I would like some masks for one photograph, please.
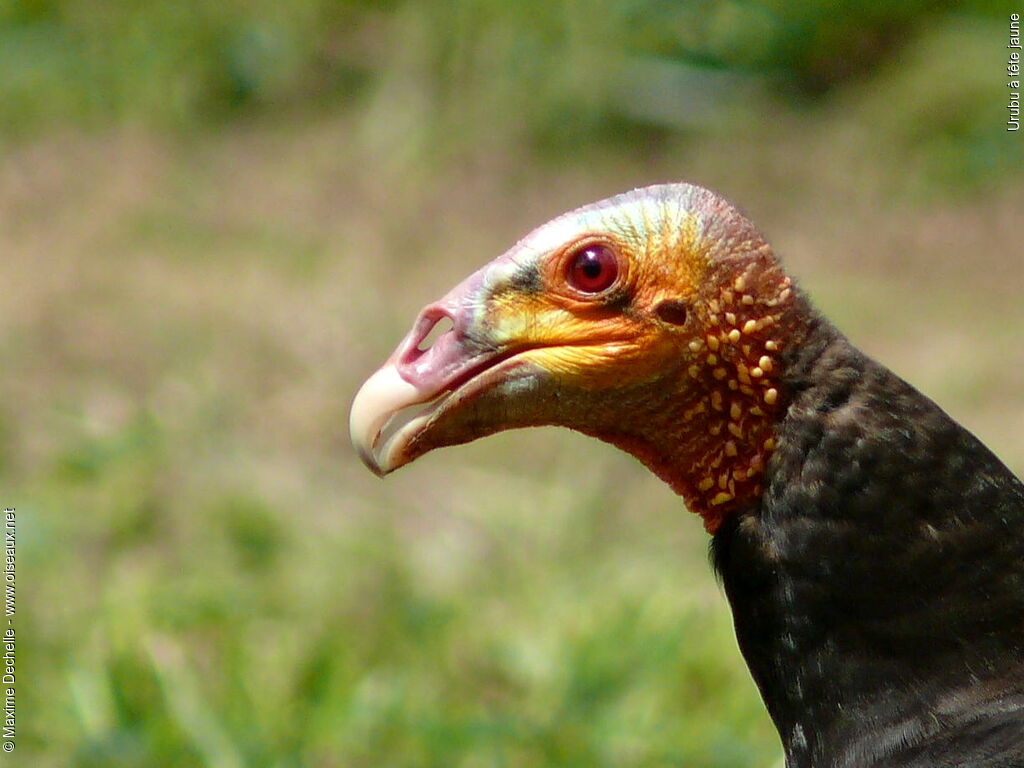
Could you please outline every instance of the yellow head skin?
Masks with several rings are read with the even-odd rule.
[[[413,329],[387,362],[361,389],[352,405],[351,430],[356,448],[371,470],[383,475],[438,447],[462,443],[506,429],[542,425],[565,426],[599,438],[632,453],[673,487],[713,532],[728,513],[759,495],[764,464],[774,445],[774,425],[786,398],[778,379],[780,351],[801,336],[792,287],[767,244],[747,220],[715,194],[693,185],[671,184],[640,189],[570,212],[543,226],[422,311]],[[446,316],[454,327],[423,351],[422,340]]]

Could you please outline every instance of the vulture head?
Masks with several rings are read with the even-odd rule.
[[[356,450],[370,469],[382,476],[436,448],[463,443],[506,429],[546,425],[565,426],[609,442],[633,454],[673,488],[713,533],[730,511],[760,495],[765,464],[774,446],[773,426],[786,398],[778,378],[780,353],[801,336],[796,294],[766,241],[736,209],[708,190],[687,184],[667,184],[631,191],[568,213],[545,224],[421,311],[411,330],[385,364],[363,385],[352,406],[350,428]]]

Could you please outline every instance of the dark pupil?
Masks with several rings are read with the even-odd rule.
[[[592,245],[576,252],[570,264],[567,276],[568,281],[575,289],[588,293],[595,294],[607,290],[615,281],[618,274],[618,268],[615,256],[608,248],[600,245]]]
[[[599,255],[593,251],[587,251],[584,255],[583,262],[581,266],[584,276],[592,280],[601,276],[604,266],[601,261]]]

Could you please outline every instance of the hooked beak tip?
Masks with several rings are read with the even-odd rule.
[[[379,466],[372,452],[364,449],[361,445],[357,444],[353,441],[354,447],[361,461],[377,478],[382,478],[388,473]]]
[[[423,395],[418,388],[404,380],[392,363],[388,363],[371,376],[358,391],[352,403],[349,422],[350,435],[354,449],[368,469],[376,475],[382,477],[400,466],[388,444],[380,445],[381,431],[390,418],[400,410],[423,400]]]

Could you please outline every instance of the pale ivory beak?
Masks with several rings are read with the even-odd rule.
[[[350,430],[353,446],[366,466],[380,477],[408,463],[435,447],[469,441],[480,436],[481,419],[459,422],[483,396],[520,362],[512,359],[517,351],[494,341],[482,316],[490,295],[497,288],[508,283],[521,265],[519,251],[525,248],[531,253],[548,246],[533,242],[521,244],[466,278],[439,301],[424,308],[409,332],[383,366],[366,381],[355,396],[350,413]],[[452,327],[428,343],[431,332],[440,321],[451,320]]]
[[[473,313],[485,270],[480,270],[462,282],[439,301],[422,310],[412,328],[383,366],[366,381],[355,396],[350,413],[350,433],[354,448],[368,468],[380,477],[414,459],[403,452],[426,424],[430,417],[460,383],[494,359],[496,351],[472,337]],[[444,320],[450,320],[453,326],[428,344],[427,339],[435,327]]]
[[[382,476],[406,462],[400,461],[400,451],[427,420],[431,412],[429,400],[438,393],[425,392],[403,379],[394,363],[389,362],[370,377],[359,390],[352,404],[349,426],[353,445],[363,463],[378,476]],[[399,425],[388,423],[401,414],[405,417]],[[417,409],[413,407],[424,403],[424,408]],[[382,434],[387,426],[387,435]]]

